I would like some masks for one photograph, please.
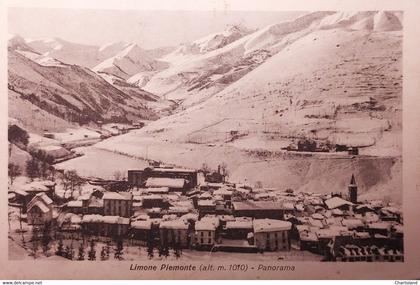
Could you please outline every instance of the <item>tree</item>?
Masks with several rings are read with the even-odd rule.
[[[29,142],[29,136],[27,132],[23,129],[18,126],[14,125],[12,125],[8,127],[8,138],[9,142],[15,144],[24,149],[26,148]]]
[[[225,182],[227,177],[229,177],[230,173],[227,167],[227,164],[226,163],[222,163],[220,166],[220,173],[223,177],[223,181]]]
[[[13,185],[13,183],[16,177],[20,175],[22,173],[19,166],[13,163],[9,163],[8,166],[8,173],[10,180],[10,184]]]
[[[161,243],[158,247],[158,251],[159,257],[162,257],[164,254],[164,246],[161,245]]]
[[[163,249],[163,255],[165,258],[169,257],[170,253],[169,252],[169,247],[168,246],[164,246]]]
[[[84,260],[85,255],[84,251],[84,247],[83,242],[81,242],[78,250],[78,260],[80,261]]]
[[[64,249],[63,240],[60,238],[58,241],[57,249],[55,253],[56,255],[60,256],[64,256]]]
[[[149,235],[147,239],[147,248],[148,258],[151,259],[154,257],[154,249],[153,238],[152,234],[149,234]]]
[[[37,253],[39,246],[39,237],[38,232],[39,232],[38,228],[34,226],[32,229],[31,246],[30,250],[31,250],[30,254],[35,260],[37,257]]]
[[[70,189],[73,197],[73,195],[74,191],[84,183],[84,180],[79,176],[75,170],[68,170],[63,173],[61,177],[61,181],[64,188],[66,190]]]
[[[101,249],[101,257],[100,257],[102,261],[107,260],[109,257],[107,254],[106,246],[103,246]]]
[[[33,180],[35,178],[39,176],[39,164],[36,158],[32,157],[26,163],[26,170],[27,176]]]
[[[72,243],[70,246],[66,246],[65,251],[65,257],[68,259],[73,260],[74,256],[74,251]]]
[[[203,163],[200,170],[201,170],[201,171],[204,175],[205,178],[211,171],[210,167],[205,163]]]
[[[44,225],[42,235],[42,246],[44,254],[47,255],[50,248],[51,237],[50,236],[50,223],[49,225],[48,223]]]
[[[114,255],[114,259],[121,260],[123,259],[123,243],[122,239],[118,239],[117,242],[117,243]]]
[[[51,167],[50,166],[46,161],[40,161],[39,166],[39,172],[41,177],[45,179],[48,177],[50,170]]]
[[[90,246],[88,254],[88,260],[92,261],[95,260],[96,260],[96,255],[95,244],[93,240],[90,241]]]
[[[111,248],[110,244],[112,243],[109,241],[107,241],[105,246],[105,250],[107,258],[108,259],[109,259]]]
[[[178,242],[174,244],[174,254],[177,260],[178,259],[181,257],[182,253],[181,248]]]

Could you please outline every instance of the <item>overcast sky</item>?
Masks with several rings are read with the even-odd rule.
[[[230,24],[242,24],[253,29],[295,18],[304,12],[276,12],[222,11],[147,11],[97,10],[48,9],[22,8],[8,8],[8,29],[10,34],[16,34],[26,37],[34,38],[41,37],[55,37],[74,42],[87,44],[100,45],[117,41],[134,42],[145,48],[152,48],[164,46],[175,46],[181,43],[191,41],[214,32],[220,31]]]

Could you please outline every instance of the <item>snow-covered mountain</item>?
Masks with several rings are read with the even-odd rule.
[[[80,44],[70,42],[57,38],[39,38],[37,39],[25,39],[26,44],[32,48],[36,52],[68,64],[73,64],[85,67],[91,68],[106,58],[114,55],[121,46],[114,46],[112,48],[101,50],[97,46]]]
[[[136,44],[128,44],[118,53],[114,56],[107,59],[95,66],[92,70],[98,73],[103,74],[101,73],[116,76],[120,78],[127,79],[132,76],[141,72],[147,72],[159,70],[164,68],[168,65],[163,62],[158,61],[151,57],[146,51],[141,48]]]
[[[217,36],[212,35],[187,46],[182,46],[172,53],[163,58],[171,63],[170,67],[153,76],[143,88],[147,91],[178,101],[185,107],[191,106],[204,101],[213,95],[221,91],[270,58],[283,50],[287,49],[294,42],[316,31],[329,30],[347,30],[376,32],[401,29],[400,13],[389,12],[371,12],[315,12],[304,15],[294,20],[270,25],[253,32],[233,33],[237,36],[233,42],[227,41],[225,46],[209,45],[216,48],[205,48],[204,43],[208,43]],[[227,31],[220,34],[229,34]]]
[[[8,68],[9,104],[18,104],[23,100],[52,115],[70,122],[83,123],[102,121],[129,121],[141,118],[154,119],[158,117],[147,105],[148,102],[157,102],[158,98],[140,89],[135,93],[128,94],[108,83],[98,75],[87,68],[75,65],[69,65],[55,60],[58,64],[43,65],[28,55],[31,51],[24,51],[20,48],[16,50],[10,45],[8,52]],[[9,115],[17,119],[24,118],[17,112]]]
[[[230,25],[223,31],[216,33],[211,34],[190,43],[183,44],[177,48],[177,49],[163,57],[162,60],[174,63],[185,60],[196,55],[203,54],[214,50],[219,49],[233,42],[250,33],[251,31],[247,28],[241,25]]]
[[[230,143],[238,147],[249,146],[259,147],[264,146],[276,149],[286,146],[301,138],[312,138],[328,143],[363,147],[363,152],[375,154],[399,154],[401,150],[401,115],[402,71],[401,66],[402,48],[401,15],[397,12],[317,12],[300,17],[296,20],[272,25],[245,36],[223,47],[174,65],[152,77],[144,89],[170,98],[176,94],[186,104],[183,111],[155,122],[142,131],[154,136],[179,142],[212,143],[225,143],[227,134],[232,130],[242,135]]]

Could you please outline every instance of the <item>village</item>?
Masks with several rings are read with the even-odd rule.
[[[279,259],[292,253],[314,256],[323,261],[359,262],[375,262],[379,261],[404,262],[403,247],[403,217],[400,208],[391,202],[378,200],[359,201],[356,177],[349,172],[348,189],[333,189],[328,195],[314,192],[296,192],[291,189],[265,188],[262,184],[250,185],[228,181],[226,165],[219,165],[218,170],[210,170],[207,166],[200,170],[179,168],[153,163],[147,168],[128,170],[126,175],[121,173],[114,180],[86,179],[77,176],[75,172],[67,173],[67,180],[57,181],[36,178],[21,185],[9,188],[9,243],[13,242],[24,249],[35,258],[45,255],[59,256],[73,260],[90,259],[108,260],[112,251],[115,259],[124,259],[124,246],[134,246],[144,250],[149,259],[156,257],[166,258],[170,256],[181,259],[185,252],[228,252],[232,254],[260,254]],[[97,248],[101,249],[99,258],[96,253]]]

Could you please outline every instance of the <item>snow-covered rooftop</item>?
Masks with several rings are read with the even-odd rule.
[[[252,219],[248,219],[242,218],[244,219],[236,219],[233,221],[227,221],[226,224],[226,229],[251,229],[253,228],[253,224]]]
[[[106,200],[131,200],[131,198],[132,198],[130,193],[120,192],[122,193],[114,192],[105,192],[103,196],[103,199]]]
[[[325,200],[325,203],[329,209],[333,209],[346,205],[352,205],[354,204],[350,202],[343,199],[339,197],[335,197]]]
[[[386,230],[390,229],[390,223],[386,222],[376,222],[374,223],[368,224],[368,227],[372,229],[379,229]]]
[[[45,192],[49,190],[47,186],[41,181],[33,181],[33,182],[23,185],[20,190],[22,190],[26,192],[41,192],[41,191]]]
[[[68,207],[82,207],[82,203],[84,203],[80,200],[71,200],[73,201],[69,201],[67,204]]]
[[[134,229],[149,230],[151,229],[152,222],[149,220],[139,220],[131,223],[131,227]]]
[[[185,179],[179,178],[166,178],[156,177],[152,177],[147,179],[146,183],[146,187],[165,187],[182,189],[185,185]]]
[[[40,201],[37,201],[35,202],[29,207],[28,212],[34,207],[38,207],[43,213],[48,213],[50,210],[45,204]]]
[[[192,220],[193,221],[197,221],[199,216],[200,215],[192,213],[188,213],[186,214],[181,216],[180,219],[186,221]]]
[[[186,230],[189,228],[189,224],[186,221],[179,219],[176,220],[164,221],[160,223],[160,228],[163,229],[175,229]]]
[[[152,170],[162,172],[175,172],[182,173],[184,172],[189,173],[193,173],[197,172],[196,170],[192,169],[175,168],[155,168]]]
[[[213,193],[213,195],[222,195],[220,196],[228,195],[232,195],[232,191],[226,190],[228,189],[220,188],[222,189],[215,190]]]
[[[215,206],[215,201],[213,200],[199,200],[198,202],[198,206]]]
[[[243,210],[283,210],[283,208],[282,204],[278,202],[264,201],[245,201],[241,202],[232,202],[234,210],[238,211]]]
[[[204,220],[197,221],[195,224],[195,230],[198,231],[215,231],[216,227],[216,226],[212,221],[208,219],[204,219]]]
[[[122,217],[118,216],[104,216],[96,214],[90,214],[88,215],[84,215],[82,219],[82,223],[99,223],[118,224],[124,224],[128,225],[130,222],[131,221],[127,218]]]
[[[363,227],[364,225],[363,221],[359,219],[343,219],[342,222],[343,226],[345,226],[350,229],[353,229],[359,227]]]
[[[290,230],[292,226],[293,225],[289,222],[280,220],[268,219],[255,219],[253,224],[254,230],[255,233],[262,232],[266,232],[281,231]]]
[[[169,188],[167,187],[157,187],[155,188],[147,188],[146,191],[147,193],[156,194],[164,194],[169,192]]]

